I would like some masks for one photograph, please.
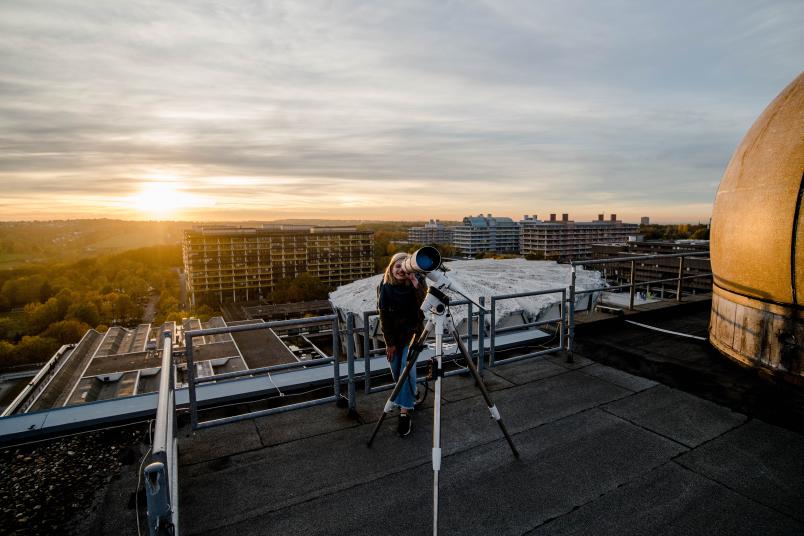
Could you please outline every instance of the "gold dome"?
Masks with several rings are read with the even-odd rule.
[[[804,299],[804,220],[801,216],[802,192],[804,185],[804,72],[773,100],[749,130],[727,166],[716,197],[713,210],[710,249],[714,281],[710,339],[718,349],[742,363],[763,366],[802,376],[802,310],[800,305]]]

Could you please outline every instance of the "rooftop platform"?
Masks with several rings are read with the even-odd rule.
[[[607,361],[625,363],[628,356],[619,356],[618,343],[632,353],[637,349],[644,361],[707,362],[714,359],[706,343],[633,327],[619,322],[619,330],[606,329],[607,340],[601,342],[598,330],[579,328],[580,349],[571,365],[560,355],[487,370],[485,380],[522,456],[515,460],[469,378],[449,377],[444,382],[440,525],[442,534],[804,534],[804,435],[704,399],[705,391],[694,394],[593,361],[582,355],[608,356]],[[400,439],[394,432],[395,419],[387,419],[371,449],[365,443],[382,408],[387,392],[358,397],[359,419],[351,419],[336,407],[319,407],[192,433],[186,429],[180,438],[181,530],[183,534],[264,534],[267,530],[289,534],[425,534],[431,531],[431,467],[432,395],[427,401],[428,409],[417,413],[412,436]],[[705,335],[708,317],[690,304],[679,318],[666,313],[651,317],[656,323]],[[730,361],[721,362],[721,377],[727,385]],[[761,410],[761,399],[745,409]]]
[[[469,377],[448,377],[443,384],[440,534],[685,534],[804,535],[804,436],[795,424],[757,418],[781,401],[793,407],[800,403],[798,386],[766,399],[778,387],[711,353],[706,342],[650,331],[625,323],[629,319],[691,334],[706,333],[705,302],[657,312],[598,319],[578,326],[578,347],[572,364],[558,355],[487,369],[484,378],[520,453],[515,459]],[[414,419],[413,435],[400,439],[395,433],[395,419],[387,419],[370,449],[366,443],[388,393],[358,396],[356,419],[331,404],[193,432],[185,426],[179,433],[181,535],[254,534],[427,534],[431,532],[432,472],[431,460],[432,392]],[[125,467],[84,514],[92,534],[137,534],[132,492],[136,488],[138,463]],[[721,394],[732,386],[752,398],[737,410]],[[698,383],[687,380],[707,363],[717,363],[717,373]],[[224,415],[241,408],[214,410]]]

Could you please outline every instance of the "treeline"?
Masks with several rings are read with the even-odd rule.
[[[640,234],[644,236],[645,240],[677,240],[684,239],[709,240],[709,227],[705,224],[680,224],[666,225],[650,224],[648,225],[640,225],[639,230]]]
[[[156,322],[189,316],[179,308],[179,279],[177,270],[182,263],[180,246],[155,246],[87,259],[76,262],[0,273],[0,368],[43,361],[49,358],[60,345],[77,342],[90,327],[103,332],[110,325],[132,326],[141,323],[145,306],[152,299],[156,300]]]

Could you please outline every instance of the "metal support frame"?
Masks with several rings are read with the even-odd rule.
[[[571,262],[572,270],[572,279],[569,290],[568,326],[569,332],[567,346],[569,357],[571,358],[574,348],[575,329],[574,314],[574,301],[576,296],[580,294],[587,294],[629,288],[629,311],[634,311],[634,296],[637,285],[635,281],[635,261],[650,260],[660,258],[679,258],[678,277],[653,280],[640,283],[640,285],[662,284],[673,281],[677,282],[676,293],[676,301],[682,301],[683,285],[683,280],[687,279],[710,278],[714,277],[711,272],[684,276],[683,271],[685,257],[708,257],[710,252],[684,252],[682,253],[622,257],[602,259],[590,259]],[[578,291],[576,287],[576,266],[599,265],[626,261],[631,262],[630,279],[628,284],[622,285],[599,287]]]
[[[153,536],[167,532],[178,536],[178,485],[174,366],[172,355],[172,333],[166,330],[163,335],[162,357],[158,404],[157,408],[151,455],[151,462],[144,470],[144,475],[149,533]]]
[[[492,296],[490,308],[490,338],[489,361],[488,367],[492,367],[501,364],[518,361],[546,354],[564,350],[564,344],[563,339],[565,318],[563,312],[563,304],[566,299],[566,294],[567,290],[564,288],[551,289],[496,296]],[[495,345],[497,332],[502,330],[496,329],[496,305],[498,301],[516,298],[537,296],[548,294],[561,294],[559,319],[533,322],[518,327],[535,327],[554,323],[558,321],[560,333],[559,345],[556,347],[501,360],[496,360],[496,352]]]
[[[187,380],[190,404],[190,414],[191,428],[195,430],[288,411],[336,401],[340,398],[340,364],[339,321],[337,315],[326,315],[317,317],[276,321],[271,322],[195,330],[185,332],[185,344],[187,364]],[[333,333],[333,353],[331,357],[297,363],[285,364],[211,376],[196,380],[192,340],[196,337],[283,327],[300,326],[323,323],[331,321]],[[198,384],[221,380],[226,380],[244,376],[252,376],[279,370],[308,367],[312,363],[333,364],[333,395],[319,399],[218,419],[202,422],[198,422],[198,405],[196,389]]]

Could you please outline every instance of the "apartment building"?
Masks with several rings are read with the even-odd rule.
[[[192,303],[209,302],[217,303],[254,300],[269,297],[279,279],[295,277],[306,272],[318,278],[328,287],[335,287],[373,274],[373,232],[359,231],[353,227],[324,227],[289,225],[265,225],[261,227],[201,226],[185,231],[183,242],[183,255],[188,295]]]
[[[616,214],[612,214],[609,220],[605,220],[603,214],[598,215],[598,220],[589,222],[576,222],[569,219],[569,214],[562,214],[562,220],[556,220],[556,214],[550,214],[550,220],[540,221],[536,215],[526,216],[519,222],[521,230],[520,239],[520,251],[524,256],[528,254],[547,259],[566,260],[574,260],[590,258],[592,253],[592,243],[603,243],[626,242],[629,236],[638,234],[639,225],[624,223],[616,218]]]
[[[486,215],[481,214],[477,216],[464,217],[461,225],[454,228],[453,236],[456,249],[465,255],[475,255],[482,252],[515,253],[519,252],[520,234],[520,226],[509,217],[494,217],[490,214]]]
[[[412,227],[408,229],[408,242],[416,244],[453,244],[453,227],[447,227],[438,220],[431,220],[422,227]]]

